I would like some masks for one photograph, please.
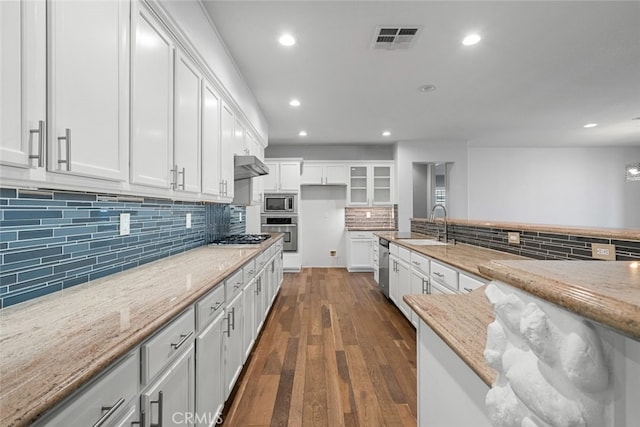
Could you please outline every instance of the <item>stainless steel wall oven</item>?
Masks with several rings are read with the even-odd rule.
[[[261,233],[284,233],[284,251],[293,252],[297,251],[298,247],[298,231],[297,226],[298,220],[297,215],[275,214],[261,214]]]

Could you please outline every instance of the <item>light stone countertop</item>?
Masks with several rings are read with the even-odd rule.
[[[23,303],[0,310],[0,426],[28,425],[39,416],[56,405],[98,373],[129,351],[191,305],[251,259],[279,240],[282,236],[276,233],[273,238],[250,248],[215,246],[204,246]]]
[[[637,340],[640,339],[640,262],[622,261],[501,261],[491,262],[480,267],[481,272],[490,277],[525,291],[530,294],[555,304],[569,311],[614,329]]]
[[[419,316],[490,388],[496,377],[496,371],[488,366],[483,356],[487,334],[487,326],[495,319],[492,308],[484,293],[486,285],[467,294],[451,295],[404,295],[404,300]]]
[[[393,227],[371,226],[369,227],[365,226],[345,226],[345,230],[350,231],[396,231],[398,227]]]

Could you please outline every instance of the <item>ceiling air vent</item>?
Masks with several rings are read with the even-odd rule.
[[[413,44],[421,27],[419,26],[406,26],[402,27],[396,26],[381,26],[376,28],[372,46],[373,49],[391,50],[400,49],[409,49]]]

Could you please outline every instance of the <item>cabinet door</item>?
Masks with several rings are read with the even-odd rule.
[[[134,2],[134,30],[132,34],[132,85],[131,108],[132,112],[131,171],[131,182],[162,188],[169,188],[171,180],[173,138],[172,119],[173,91],[172,87],[173,75],[173,44],[159,22],[138,2]]]
[[[232,199],[234,194],[234,146],[235,142],[234,131],[234,127],[235,119],[233,111],[223,102],[221,111],[222,115],[221,122],[221,176],[222,196],[228,199]]]
[[[398,298],[399,293],[398,272],[398,267],[397,269],[398,261],[398,257],[390,254],[389,257],[389,297],[392,302],[397,306],[399,305]]]
[[[429,278],[425,275],[413,269],[411,271],[411,275],[410,294],[427,294],[429,289],[428,282]],[[413,325],[417,328],[420,320],[419,316],[411,309],[411,321]]]
[[[243,366],[243,341],[242,336],[243,328],[242,321],[243,317],[242,304],[242,291],[227,305],[226,316],[226,334],[224,338],[224,362],[225,400],[231,392]]]
[[[296,161],[297,162],[280,162],[280,191],[299,191],[300,183],[300,163]]]
[[[350,239],[349,262],[349,268],[355,270],[370,269],[372,268],[371,259],[371,239]]]
[[[361,166],[351,166],[349,169],[349,204],[354,205],[368,205],[369,203],[368,179],[369,169],[365,164]]]
[[[269,174],[265,175],[261,177],[262,185],[264,192],[274,191],[278,191],[279,189],[280,178],[279,177],[280,173],[279,162],[272,162],[264,161],[265,165],[269,168]]]
[[[202,118],[201,122],[202,130],[202,192],[214,196],[219,196],[221,189],[220,167],[221,162],[220,149],[221,128],[220,125],[220,97],[210,82],[204,80],[202,88]]]
[[[128,123],[129,77],[128,47],[129,35],[129,2],[124,0],[103,2],[71,1],[49,1],[49,78],[50,98],[49,157],[52,161],[48,167],[53,171],[66,171],[81,175],[125,181],[128,164],[127,154],[129,129]],[[154,70],[143,78],[148,79],[159,70]]]
[[[236,120],[234,128],[234,136],[235,140],[234,145],[234,155],[248,155],[249,151],[247,147],[246,138],[246,132],[244,127],[240,122]]]
[[[380,205],[391,204],[393,200],[392,187],[392,169],[391,165],[372,165],[372,193],[370,197],[373,205]]]
[[[200,95],[200,84],[201,78],[200,73],[194,64],[181,51],[177,51],[175,56],[174,83],[174,167],[175,171],[174,188],[179,190],[193,192],[200,192]]]
[[[404,300],[403,296],[411,293],[411,280],[409,264],[400,259],[397,264],[398,287],[397,300],[397,305],[401,311],[405,316],[409,320],[411,320],[411,309]]]
[[[342,185],[347,185],[347,172],[346,165],[342,164],[327,164],[325,167],[325,184]]]
[[[266,296],[266,276],[265,274],[266,268],[261,269],[256,278],[256,284],[257,288],[256,290],[255,313],[255,325],[256,337],[262,328],[264,323],[265,318]]]
[[[45,2],[41,0],[33,1],[0,1],[0,163],[20,167],[38,166],[38,161],[29,161],[29,155],[46,157],[44,141],[46,130],[39,127],[40,121],[46,121],[46,39]],[[33,132],[29,130],[41,130],[42,134]]]
[[[313,185],[317,185],[324,184],[323,165],[306,162],[304,162],[302,166],[302,173],[300,183],[303,185],[308,184]]]
[[[223,323],[224,315],[219,315],[196,339],[195,345],[196,359],[196,369],[197,377],[195,398],[196,396],[196,413],[200,415],[201,421],[210,420],[215,420],[221,412],[225,401],[224,392],[224,386],[221,373],[223,372]],[[209,425],[208,423],[202,422],[202,426]]]
[[[256,279],[252,279],[243,289],[243,314],[244,312],[243,321],[243,360],[245,360],[249,355],[254,343],[256,336],[255,320],[256,312],[255,306],[257,293]]]
[[[180,417],[193,412],[195,408],[194,400],[195,384],[194,361],[194,345],[190,344],[182,353],[161,375],[158,380],[150,385],[141,395],[141,407],[146,415],[146,422],[150,425],[162,425],[166,426],[178,424],[183,425],[193,425]]]

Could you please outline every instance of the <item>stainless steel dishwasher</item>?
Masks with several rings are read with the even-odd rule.
[[[389,299],[389,241],[381,238],[379,240],[379,257],[378,255],[379,263],[378,267],[379,269],[379,284],[382,291],[385,296]]]

